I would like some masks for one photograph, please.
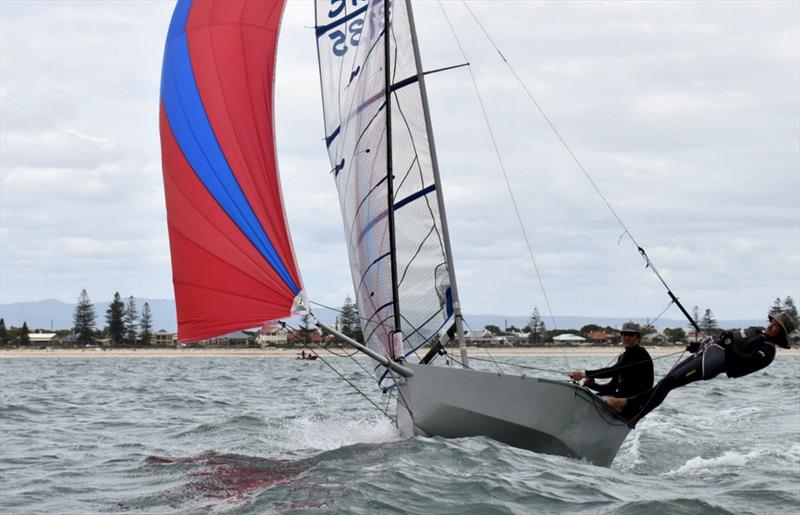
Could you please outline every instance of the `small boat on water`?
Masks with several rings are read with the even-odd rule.
[[[302,354],[297,355],[295,359],[298,360],[308,360],[312,361],[317,359],[319,357],[315,354],[311,354],[313,353],[306,354],[305,352],[300,353]]]

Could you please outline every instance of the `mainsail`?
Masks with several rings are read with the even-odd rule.
[[[370,347],[397,358],[392,342],[396,331],[395,318],[399,317],[405,356],[423,346],[453,322],[453,297],[445,250],[442,221],[429,140],[407,6],[405,2],[377,0],[316,0],[316,33],[325,120],[326,141],[334,177],[338,190],[351,269],[365,340]],[[386,51],[390,56],[389,83],[391,124],[387,123]],[[384,35],[384,5],[389,5],[391,18],[388,49]],[[396,272],[392,273],[393,259]]]
[[[303,286],[295,260],[283,206],[276,160],[272,99],[277,40],[284,0],[266,2],[239,0],[220,2],[178,0],[169,29],[162,68],[160,120],[162,158],[178,326],[178,341],[195,341],[258,325],[266,321],[289,316],[301,302]]]

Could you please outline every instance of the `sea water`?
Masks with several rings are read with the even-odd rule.
[[[371,380],[368,360],[327,359],[371,399],[371,403],[321,362],[259,357],[57,358],[0,358],[0,514],[181,513],[397,513],[474,514],[605,513],[630,514],[799,513],[800,502],[800,358],[781,355],[769,368],[737,380],[722,377],[676,390],[628,436],[610,469],[581,461],[520,450],[486,438],[402,438],[382,410],[394,410]],[[537,369],[517,371],[528,375],[558,377],[555,371],[604,366],[608,357],[525,357],[500,360]],[[656,360],[657,376],[674,364],[674,358]],[[479,367],[495,369],[496,365],[475,361]],[[508,365],[500,365],[506,373],[516,371]]]

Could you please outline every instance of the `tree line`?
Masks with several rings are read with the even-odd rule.
[[[73,315],[73,326],[71,330],[75,343],[83,345],[93,344],[100,339],[108,339],[113,346],[149,345],[153,336],[152,315],[148,302],[144,303],[140,313],[134,296],[129,296],[124,302],[118,291],[105,311],[105,325],[98,330],[95,309],[85,289],[80,294]],[[520,330],[513,326],[506,329],[491,324],[484,327],[494,336],[502,336],[521,332],[526,333],[529,344],[538,345],[561,334],[572,333],[575,329],[548,330],[539,312],[538,308],[534,307],[529,323]],[[363,343],[363,337],[357,303],[348,295],[344,301],[334,324],[343,334]],[[13,344],[23,346],[31,345],[30,331],[25,321],[21,328],[13,327],[7,329],[4,320],[0,317],[0,345]],[[708,335],[715,335],[722,331],[711,308],[706,308],[702,313],[698,305],[692,308],[692,318],[702,332]],[[769,315],[785,312],[793,318],[796,327],[800,325],[800,319],[793,297],[787,296],[783,299],[777,297],[769,310]],[[311,342],[311,335],[317,332],[312,326],[310,315],[302,316],[297,331],[305,342]],[[664,329],[662,333],[669,343],[684,342],[688,335],[682,327]],[[588,323],[578,331],[585,335],[595,332],[618,333],[617,329]],[[658,332],[648,320],[642,327],[642,336]],[[694,325],[688,324],[690,331],[694,333]]]
[[[135,346],[139,344],[149,345],[153,334],[151,309],[147,302],[143,303],[141,314],[138,310],[134,296],[129,296],[125,302],[117,291],[105,312],[105,325],[101,331],[96,328],[97,316],[93,305],[85,289],[80,294],[73,315],[73,332],[78,344],[94,344],[99,337],[109,339],[112,346]]]
[[[73,313],[72,328],[68,330],[58,330],[54,332],[66,341],[81,345],[91,345],[102,339],[107,339],[116,346],[150,345],[153,334],[152,313],[149,305],[146,301],[139,312],[134,296],[129,296],[125,302],[117,291],[105,312],[105,325],[101,328],[97,327],[97,313],[85,289],[80,294]],[[4,319],[0,319],[0,345],[11,345],[27,346],[31,345],[30,332],[26,321],[20,328],[12,327],[7,330]]]

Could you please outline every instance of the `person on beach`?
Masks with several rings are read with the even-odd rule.
[[[640,345],[641,339],[641,330],[639,325],[633,322],[627,322],[622,326],[621,335],[624,351],[618,358],[616,363],[612,366],[595,370],[574,370],[569,373],[569,377],[576,381],[585,378],[583,384],[601,395],[609,395],[615,397],[631,397],[651,388],[654,381],[654,376],[652,359],[646,349]],[[611,379],[608,383],[602,384],[595,383],[595,379],[605,379],[606,377]]]
[[[638,421],[662,403],[670,391],[695,381],[712,379],[724,371],[729,378],[736,378],[744,376],[766,367],[773,361],[776,353],[776,345],[785,348],[790,348],[788,337],[794,329],[793,319],[787,312],[769,316],[769,324],[763,332],[757,332],[745,337],[729,332],[723,332],[715,342],[705,342],[701,349],[698,341],[686,348],[695,353],[678,364],[654,387],[637,395],[620,398],[611,396],[601,397],[604,402],[619,412],[632,429]]]

